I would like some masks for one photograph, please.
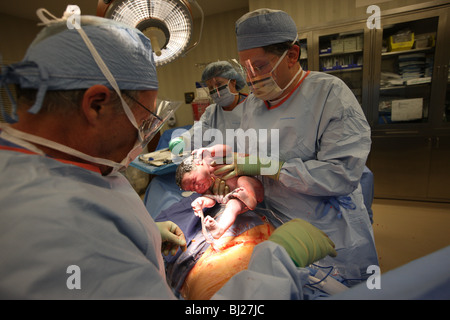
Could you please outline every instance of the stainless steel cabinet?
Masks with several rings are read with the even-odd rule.
[[[441,4],[432,7],[418,6],[412,7],[410,11],[397,10],[381,16],[381,29],[369,29],[364,21],[355,22],[317,29],[312,29],[300,35],[308,44],[308,69],[330,73],[344,80],[352,90],[360,103],[372,128],[372,147],[368,162],[369,168],[373,171],[375,180],[375,196],[389,198],[440,201],[450,201],[450,190],[448,186],[450,179],[450,101],[449,67],[450,58],[450,4]]]

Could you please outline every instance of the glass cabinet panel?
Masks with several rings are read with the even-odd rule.
[[[307,44],[307,39],[301,39],[299,40],[300,44],[300,62],[302,69],[306,71],[309,70],[308,65],[308,52],[307,48],[308,42]]]
[[[429,18],[392,24],[384,26],[382,38],[381,69],[379,88],[378,113],[377,124],[420,123],[429,123],[431,92],[435,54],[436,35],[439,21],[438,17]]]
[[[364,30],[359,31],[347,32],[319,36],[319,69],[320,71],[332,74],[343,80],[353,92],[362,106],[363,63]]]

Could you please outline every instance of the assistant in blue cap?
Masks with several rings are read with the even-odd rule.
[[[235,67],[229,61],[218,61],[208,64],[202,74],[202,80],[206,85],[209,91],[210,96],[214,103],[208,106],[200,118],[189,131],[180,136],[173,138],[169,143],[169,149],[176,154],[186,151],[186,146],[190,146],[191,150],[200,148],[217,144],[217,136],[223,137],[219,140],[235,148],[236,148],[236,141],[225,141],[226,137],[226,130],[239,128],[242,112],[241,103],[246,99],[247,94],[240,92],[246,85],[243,75],[241,73],[241,67],[237,62]],[[201,139],[195,139],[194,135],[202,135]],[[201,145],[195,145],[196,141],[201,141]]]
[[[236,82],[235,86],[237,91],[241,91],[245,86],[246,84],[241,73],[227,61],[216,61],[218,62],[213,62],[207,65],[204,70],[202,74],[202,82],[205,82],[216,77],[220,77],[225,78],[229,80],[235,80]]]
[[[297,28],[295,22],[285,11],[262,8],[248,13],[242,16],[236,23],[236,28],[237,46],[239,51],[290,41],[291,42],[297,39]]]

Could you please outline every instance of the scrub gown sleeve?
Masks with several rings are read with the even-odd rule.
[[[319,133],[317,140],[316,155],[315,159],[292,158],[286,161],[281,169],[280,180],[284,185],[298,192],[315,196],[335,196],[348,194],[354,191],[358,186],[371,147],[370,128],[356,99],[347,87],[336,86],[330,91],[326,106],[323,111],[322,118],[317,128]],[[299,146],[300,149],[306,146]]]

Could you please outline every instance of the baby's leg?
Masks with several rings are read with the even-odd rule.
[[[235,189],[227,196],[239,199],[246,205],[249,210],[254,210],[257,204],[263,200],[264,191],[262,185],[260,181],[252,177],[244,176],[238,177],[237,183],[238,187]]]
[[[227,203],[225,209],[222,213],[219,222],[215,221],[214,219],[209,216],[205,217],[205,225],[208,230],[215,239],[219,239],[233,224],[237,216],[242,212],[246,211],[245,206],[240,200],[236,199],[230,199]]]

